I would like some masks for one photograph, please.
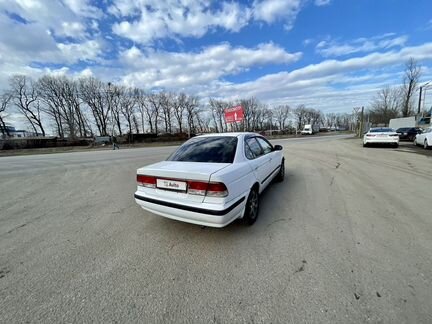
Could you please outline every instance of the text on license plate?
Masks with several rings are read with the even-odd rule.
[[[161,179],[157,179],[157,187],[160,188],[174,190],[182,191],[186,191],[186,182],[180,181],[171,180]]]

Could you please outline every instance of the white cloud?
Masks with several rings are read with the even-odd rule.
[[[360,38],[344,43],[340,43],[334,40],[329,39],[321,41],[317,44],[316,49],[318,53],[325,57],[336,57],[356,53],[365,52],[365,53],[379,50],[388,49],[395,47],[402,47],[406,44],[408,37],[404,35],[396,37],[394,34],[390,33],[379,36],[368,38]]]
[[[181,88],[214,81],[224,76],[237,74],[251,67],[257,67],[272,64],[288,64],[296,61],[300,59],[302,53],[288,53],[282,48],[272,43],[261,44],[254,48],[232,47],[227,43],[208,47],[197,53],[178,53],[149,51],[143,52],[136,47],[133,47],[121,53],[121,60],[127,69],[135,71],[124,77],[124,82],[135,85],[174,88],[179,87]]]
[[[330,4],[331,0],[315,0],[315,5],[318,6],[324,6]]]
[[[307,46],[313,43],[314,41],[313,39],[309,38],[304,40],[302,41],[304,42],[302,42],[304,46]]]
[[[188,37],[201,37],[213,28],[220,28],[232,32],[237,32],[247,24],[250,16],[250,10],[237,3],[231,2],[222,2],[218,8],[212,8],[210,1],[198,0],[185,0],[181,1],[169,0],[162,1],[148,0],[133,1],[127,0],[116,0],[108,11],[120,18],[128,18],[132,17],[135,19],[128,19],[118,22],[113,25],[113,32],[120,36],[125,37],[140,43],[150,43],[155,40],[165,38]]]
[[[432,42],[417,46],[409,47],[398,50],[389,50],[383,53],[376,52],[360,57],[341,60],[328,60],[293,70],[270,74],[245,82],[236,83],[228,81],[223,77],[241,72],[260,64],[265,64],[264,57],[276,51],[268,49],[262,52],[257,49],[232,48],[226,44],[206,48],[198,53],[175,53],[143,52],[134,46],[123,53],[122,59],[125,63],[126,76],[121,74],[125,71],[116,71],[124,84],[142,86],[148,89],[165,89],[175,91],[182,91],[201,96],[204,101],[209,97],[213,97],[230,100],[253,96],[269,104],[287,103],[294,106],[302,103],[326,111],[351,111],[353,106],[363,105],[367,106],[375,93],[383,86],[399,84],[404,64],[411,56],[425,65],[432,61]],[[272,64],[282,60],[286,54],[281,53],[272,58]],[[256,56],[249,54],[254,51]],[[291,61],[286,57],[287,63]]]
[[[0,1],[0,15],[4,12],[12,13],[20,16],[32,24],[36,23],[51,31],[53,35],[63,37],[65,36],[80,39],[87,37],[86,30],[90,28],[92,23],[89,18],[97,19],[103,17],[103,12],[98,8],[90,4],[91,0],[70,0],[56,1],[34,0],[16,0],[15,2],[11,1]]]
[[[102,52],[102,45],[98,41],[94,40],[90,40],[83,42],[79,43],[65,44],[61,43],[57,44],[57,46],[61,53],[61,57],[59,60],[65,63],[73,64],[79,61],[95,61],[99,56]]]
[[[328,60],[317,64],[313,64],[290,72],[281,72],[264,76],[256,80],[239,84],[227,84],[216,92],[223,96],[235,96],[239,94],[243,96],[255,96],[267,100],[273,100],[282,96],[300,96],[305,99],[313,93],[318,93],[332,85],[347,83],[346,74],[372,71],[386,67],[403,64],[411,57],[421,62],[432,61],[432,43],[427,43],[422,45],[413,47],[407,47],[399,51],[394,51],[383,53],[374,53],[361,57],[338,61],[339,60]],[[399,77],[395,78],[393,74],[387,81],[393,83],[398,81]],[[363,86],[365,85],[365,80],[360,79],[356,81]],[[312,90],[317,87],[322,90],[318,91]],[[342,89],[334,89],[335,93]],[[377,77],[371,77],[372,81]],[[321,104],[317,101],[317,107]],[[365,86],[370,89],[370,85]]]
[[[250,23],[254,21],[271,24],[277,21],[282,21],[286,30],[292,29],[296,17],[307,0],[254,0],[251,6],[243,5],[238,2],[228,1],[213,2],[206,0],[115,0],[112,5],[108,8],[108,12],[121,20],[113,24],[113,32],[118,35],[142,44],[149,44],[159,39],[170,38],[175,39],[179,37],[192,37],[199,38],[217,28],[230,32],[237,32]]]
[[[265,0],[263,1],[255,0],[253,6],[255,19],[264,21],[268,23],[272,23],[277,20],[284,20],[287,26],[292,26],[295,19],[301,8],[303,1],[301,0]]]
[[[259,21],[263,21],[269,24],[273,23],[277,21],[281,21],[285,23],[285,29],[288,30],[292,29],[295,20],[302,7],[305,2],[304,0],[255,0],[253,4],[253,15],[255,20]]]
[[[71,37],[74,38],[82,38],[85,34],[86,28],[82,23],[78,22],[63,22],[61,26],[62,26],[61,34],[65,36]]]
[[[92,2],[88,0],[63,0],[64,2],[76,15],[84,17],[93,18],[98,18],[102,16],[102,11],[98,8],[90,4]]]

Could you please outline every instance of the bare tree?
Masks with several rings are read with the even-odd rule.
[[[258,110],[259,104],[259,103],[255,97],[250,97],[252,98],[244,99],[240,100],[240,105],[242,106],[244,114],[244,120],[242,123],[241,128],[248,131],[253,130],[256,128],[255,121],[256,111]]]
[[[63,138],[66,132],[72,140],[78,135],[82,137],[87,135],[89,127],[85,116],[81,109],[81,105],[79,97],[77,82],[64,76],[44,76],[37,81],[37,89],[40,97],[44,104],[43,109],[44,112],[53,119],[56,125],[58,135]]]
[[[186,105],[187,97],[185,93],[180,93],[179,95],[175,97],[172,103],[173,105],[173,113],[176,120],[179,128],[179,132],[182,133],[183,131],[183,124],[184,114],[186,107]]]
[[[401,97],[400,88],[390,88],[388,86],[378,91],[372,102],[371,107],[369,111],[370,121],[375,124],[388,124],[390,119],[395,118],[398,116],[401,105]]]
[[[48,76],[44,76],[38,80],[37,85],[37,89],[39,94],[41,98],[44,103],[43,110],[46,114],[54,120],[57,129],[57,133],[60,138],[64,138],[63,121],[60,108],[63,103],[60,92],[60,89],[58,89],[57,83],[54,77]]]
[[[129,134],[132,134],[132,127],[134,122],[133,118],[136,116],[134,115],[135,111],[136,97],[135,95],[136,93],[134,89],[130,88],[126,88],[122,93],[122,95],[120,101],[121,111],[126,121],[128,126],[128,130]]]
[[[40,133],[45,137],[45,132],[42,121],[41,110],[40,104],[37,91],[35,84],[32,80],[27,77],[23,75],[16,75],[11,77],[9,81],[14,103],[18,110],[18,111],[22,113],[28,121],[33,129],[37,137]]]
[[[417,61],[412,58],[410,58],[406,64],[405,71],[403,79],[402,92],[402,116],[405,117],[410,116],[414,112],[413,107],[412,97],[417,88],[418,82],[421,75],[421,68],[418,64]]]
[[[334,127],[336,127],[337,114],[333,113],[327,113],[325,116],[325,126],[329,128]]]
[[[110,113],[110,107],[107,102],[107,95],[108,88],[105,84],[93,77],[87,77],[79,80],[79,93],[82,101],[87,104],[91,111],[96,124],[98,130],[101,136],[108,136],[108,129]]]
[[[286,125],[286,122],[289,116],[290,112],[290,107],[287,105],[278,105],[274,110],[274,115],[278,124],[280,130],[284,130]]]
[[[213,121],[214,123],[216,132],[223,132],[227,131],[227,125],[224,117],[224,113],[225,109],[230,107],[231,105],[228,103],[224,101],[210,98],[209,102]]]
[[[261,130],[266,130],[272,128],[271,126],[273,125],[273,113],[266,104],[261,104],[260,107],[260,118],[258,124],[258,128]]]
[[[174,95],[170,93],[162,92],[159,94],[160,104],[161,108],[164,119],[165,131],[167,133],[171,133],[172,131],[172,121],[173,103],[175,99]]]
[[[186,117],[188,129],[189,136],[196,133],[196,118],[199,114],[199,101],[198,97],[194,96],[188,96],[186,101],[185,103]]]
[[[160,94],[153,93],[147,96],[147,98],[149,111],[147,113],[149,119],[149,123],[153,124],[156,135],[158,134],[158,127],[159,119],[161,111],[161,98]]]
[[[108,109],[111,113],[111,120],[112,126],[111,124],[112,129],[111,133],[113,133],[116,126],[118,131],[118,132],[121,137],[123,133],[121,124],[122,110],[121,102],[124,95],[125,89],[124,87],[118,86],[108,83],[106,88],[103,92]]]
[[[0,97],[0,125],[2,134],[5,135],[10,136],[9,130],[6,126],[5,121],[5,112],[11,101],[13,97],[11,93],[9,92],[4,92]]]
[[[133,114],[132,119],[133,124],[135,128],[135,133],[138,134],[139,134],[140,130],[139,128],[139,124],[136,114]]]
[[[305,119],[308,124],[316,124],[321,125],[322,123],[322,116],[320,111],[310,108],[306,108],[305,115]]]
[[[141,118],[141,122],[142,132],[145,133],[145,120],[147,119],[149,123],[150,128],[150,132],[153,133],[153,127],[151,115],[149,109],[149,104],[148,102],[146,93],[141,89],[135,89],[135,93],[134,95],[136,99],[137,109],[139,113]]]
[[[297,106],[297,107],[293,112],[296,118],[297,123],[296,127],[298,128],[296,129],[302,129],[305,124],[305,122],[307,111],[306,107],[302,104],[301,104]]]

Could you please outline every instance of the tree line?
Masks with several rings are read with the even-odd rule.
[[[419,63],[411,57],[406,63],[401,82],[401,85],[393,87],[387,86],[379,90],[376,94],[371,103],[370,108],[367,113],[372,124],[388,124],[390,119],[400,117],[407,117],[416,115],[417,111],[416,103],[414,99],[418,97],[415,94],[418,89],[419,82],[421,75],[421,67]]]
[[[35,81],[24,75],[15,75],[10,78],[9,87],[0,97],[0,124],[2,132],[7,135],[6,121],[8,112],[15,111],[24,117],[31,131],[38,136],[45,136],[54,131],[56,136],[71,139],[95,136],[104,136],[145,133],[162,134],[219,132],[234,131],[256,131],[271,130],[290,131],[303,128],[304,124],[317,123],[324,127],[348,127],[353,120],[353,116],[349,114],[324,114],[318,110],[300,105],[293,109],[287,104],[272,106],[263,103],[253,97],[234,101],[229,101],[211,98],[205,104],[199,97],[187,94],[162,91],[156,92],[104,82],[94,77],[86,77],[75,79],[62,75],[45,75]],[[227,125],[224,116],[224,109],[241,104],[244,110],[244,122]]]

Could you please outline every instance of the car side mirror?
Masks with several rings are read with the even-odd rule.
[[[280,145],[275,145],[273,149],[275,150],[273,151],[278,151],[283,149],[284,148]]]

